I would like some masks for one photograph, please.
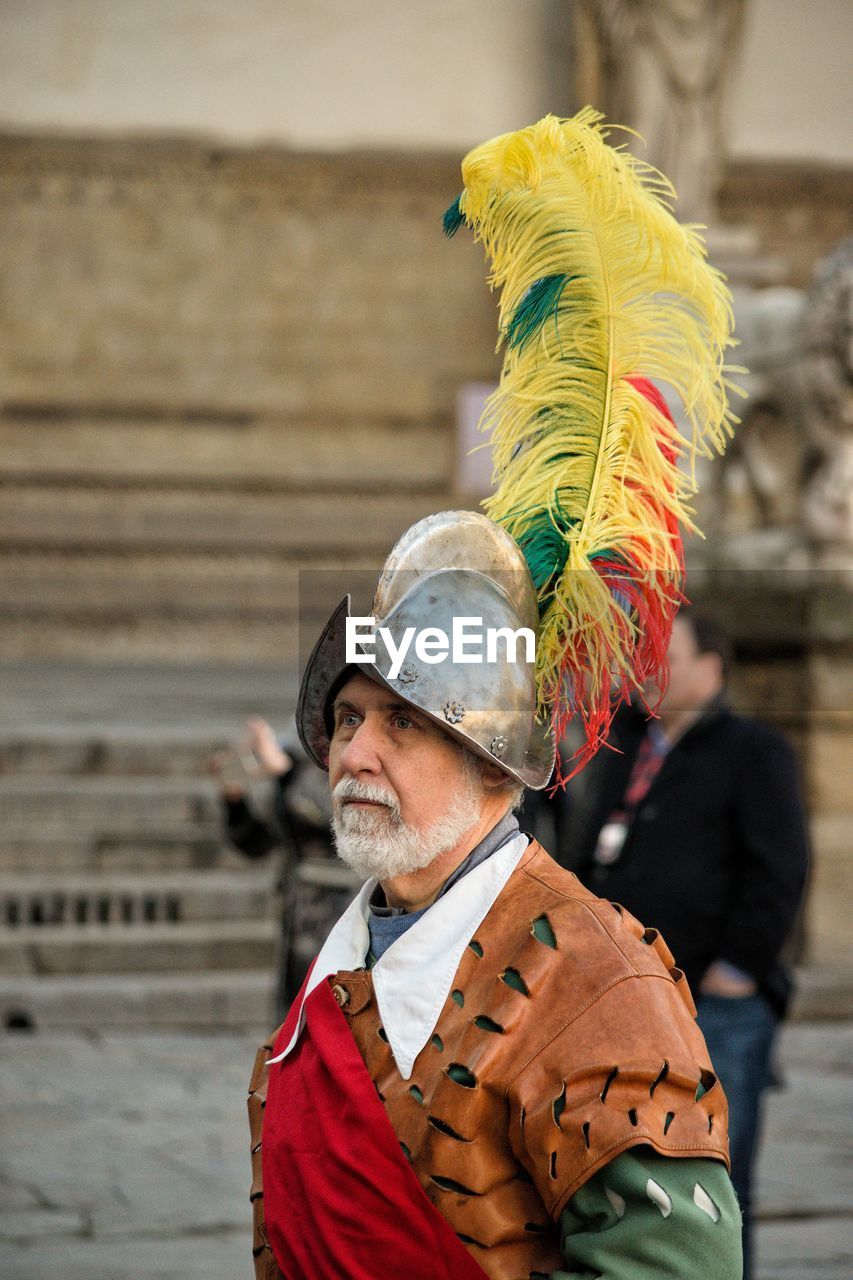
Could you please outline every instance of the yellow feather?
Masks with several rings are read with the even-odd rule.
[[[530,127],[483,144],[465,157],[460,211],[491,259],[490,286],[501,290],[500,328],[503,341],[527,296],[551,276],[567,278],[552,310],[527,341],[508,341],[500,384],[487,406],[481,428],[491,430],[497,491],[484,508],[523,545],[534,514],[546,512],[567,546],[560,579],[542,586],[542,620],[537,662],[542,713],[553,711],[563,695],[567,667],[578,675],[570,694],[583,715],[600,703],[612,676],[622,687],[649,674],[636,668],[639,620],[595,570],[596,557],[627,556],[643,586],[672,611],[680,591],[680,544],[670,525],[676,520],[692,528],[689,499],[694,490],[694,456],[722,451],[736,420],[728,404],[725,351],[732,343],[732,308],[724,277],[708,263],[698,228],[679,225],[670,211],[674,190],[661,174],[625,150],[608,145],[602,116],[588,107],[571,120],[548,116]],[[682,404],[688,425],[685,439],[629,380],[640,377],[669,385]],[[686,474],[675,462],[676,453],[687,461]]]

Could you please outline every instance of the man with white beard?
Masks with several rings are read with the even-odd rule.
[[[304,745],[329,771],[337,852],[367,883],[332,932],[285,1024],[259,1054],[251,1090],[257,1276],[303,1280],[331,1277],[472,1280],[563,1276],[563,1267],[620,1280],[676,1275],[683,1280],[736,1280],[740,1265],[739,1214],[726,1169],[725,1100],[713,1074],[683,978],[657,933],[585,890],[520,829],[513,812],[527,784],[545,786],[554,760],[550,735],[536,722],[531,673],[506,662],[494,669],[409,667],[404,681],[390,682],[380,664],[348,664],[343,643],[347,601],[333,615],[306,667],[297,718]],[[460,603],[459,585],[467,586],[469,605],[503,623],[529,620],[536,603],[522,556],[502,531],[482,516],[459,512],[427,518],[408,532],[389,557],[373,609],[398,635],[415,615],[434,622]],[[461,579],[443,538],[451,526],[466,561],[484,566]],[[414,551],[425,572],[409,572]]]
[[[723,280],[707,263],[695,229],[679,227],[667,206],[667,180],[606,141],[608,131],[594,110],[567,121],[550,117],[479,146],[463,161],[464,190],[444,216],[448,235],[467,225],[492,259],[491,283],[501,288],[502,378],[488,406],[497,484],[483,515],[456,510],[425,518],[405,532],[385,562],[368,619],[351,616],[348,596],[330,617],[305,667],[296,713],[301,743],[331,779],[337,851],[370,878],[331,931],[284,1025],[258,1055],[250,1091],[257,1280],[559,1280],[568,1274],[619,1280],[740,1280],[740,1214],[728,1177],[727,1106],[698,1028],[688,986],[658,932],[588,891],[519,828],[512,810],[523,789],[542,790],[553,777],[556,741],[575,717],[584,734],[578,768],[602,745],[616,705],[663,668],[684,569],[678,522],[690,523],[690,482],[677,463],[684,453],[721,449],[731,430],[723,357],[730,340],[731,302]],[[667,381],[683,404],[692,439],[682,438],[652,377]],[[485,654],[468,643],[485,636]]]

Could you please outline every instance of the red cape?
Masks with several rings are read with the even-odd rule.
[[[304,1000],[305,1026],[296,1045],[284,1061],[270,1067],[263,1125],[262,1158],[265,1220],[272,1249],[285,1280],[371,1280],[385,1276],[419,1280],[484,1280],[486,1274],[428,1198],[405,1156],[328,982],[324,981]],[[302,1001],[297,999],[278,1037],[273,1057],[290,1042]]]

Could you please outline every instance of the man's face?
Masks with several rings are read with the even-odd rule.
[[[659,709],[666,715],[681,715],[701,708],[718,692],[722,685],[719,657],[715,654],[699,652],[692,628],[687,621],[676,618],[668,651],[669,665],[669,681],[666,692]]]
[[[362,872],[384,879],[418,870],[455,845],[479,818],[483,790],[457,744],[429,721],[395,698],[392,692],[361,674],[352,676],[335,697],[329,761],[330,784],[333,795],[335,840],[341,857]]]

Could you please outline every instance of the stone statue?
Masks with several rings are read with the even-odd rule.
[[[575,0],[575,88],[579,100],[601,109],[611,122],[630,126],[642,135],[648,147],[632,142],[631,148],[666,174],[678,192],[677,214],[681,220],[706,224],[713,222],[723,154],[724,106],[739,45],[746,0]]]
[[[818,265],[806,297],[803,330],[802,374],[806,396],[804,413],[807,447],[803,499],[803,514],[806,530],[822,557],[849,568],[853,562],[853,235],[842,240]]]
[[[736,356],[750,372],[739,380],[748,394],[733,445],[709,470],[700,522],[706,532],[725,540],[726,556],[747,559],[772,544],[781,564],[851,570],[853,563],[853,236],[843,240],[818,264],[808,291],[785,288],[754,290],[738,299],[738,332],[741,343]]]

